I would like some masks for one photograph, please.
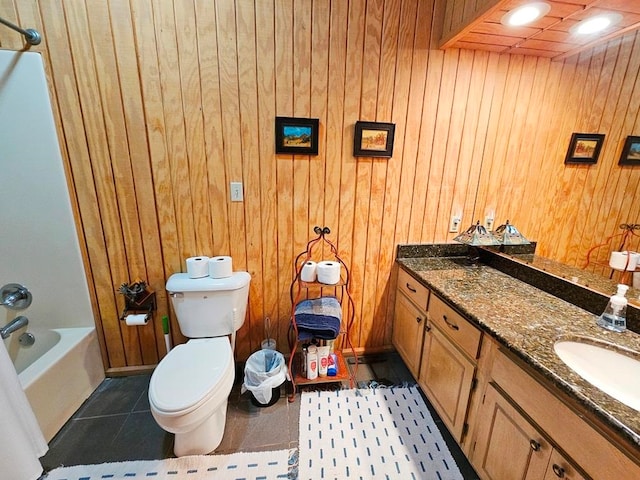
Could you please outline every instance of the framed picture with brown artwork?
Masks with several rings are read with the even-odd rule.
[[[596,164],[601,150],[605,135],[603,134],[595,134],[573,133],[571,139],[570,145],[565,158],[565,164]]]
[[[355,123],[353,156],[359,157],[391,157],[393,152],[395,125],[394,123],[368,122],[359,121]]]

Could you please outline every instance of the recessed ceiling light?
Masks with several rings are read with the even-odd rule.
[[[526,4],[508,12],[501,18],[501,24],[508,26],[520,26],[525,25],[547,14],[551,8],[550,4],[543,2],[535,2]]]
[[[582,35],[586,35],[601,32],[607,28],[615,25],[622,20],[622,14],[610,13],[595,16],[581,21],[575,25],[570,29],[571,33]]]

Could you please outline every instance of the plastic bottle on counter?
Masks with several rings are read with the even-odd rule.
[[[307,350],[307,379],[312,380],[316,379],[318,376],[318,364],[317,347],[313,345],[310,345]]]
[[[623,284],[618,284],[617,289],[617,293],[611,297],[604,311],[597,320],[597,324],[604,328],[618,332],[622,332],[626,330],[626,311],[628,302],[625,295],[630,286]]]
[[[326,346],[320,346],[317,348],[318,356],[318,374],[321,378],[327,376],[327,370],[329,358],[329,346],[325,345]]]
[[[336,376],[338,367],[337,362],[337,357],[335,353],[331,353],[328,358],[327,375],[330,376]]]

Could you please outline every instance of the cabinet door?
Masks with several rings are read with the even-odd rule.
[[[586,480],[586,478],[579,473],[574,466],[561,455],[558,451],[554,449],[551,454],[551,458],[548,464],[547,471],[544,480],[556,480],[560,479],[567,480]]]
[[[546,479],[545,474],[552,452],[552,447],[540,434],[493,386],[489,384],[482,404],[478,413],[478,427],[475,445],[472,454],[472,462],[481,477],[485,480],[535,480]]]
[[[400,354],[408,368],[415,378],[418,378],[420,362],[420,358],[422,350],[424,326],[426,319],[426,314],[415,306],[401,291],[397,291],[392,340],[394,345]]]
[[[470,360],[436,327],[430,324],[425,339],[425,343],[419,378],[419,383],[425,392],[428,398],[456,440],[461,442],[475,369],[475,364]]]

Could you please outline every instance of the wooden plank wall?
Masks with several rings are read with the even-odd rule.
[[[309,239],[314,225],[328,225],[343,257],[351,265],[358,324],[353,340],[360,349],[381,349],[390,345],[394,283],[394,259],[396,244],[452,241],[448,229],[451,212],[461,211],[463,227],[493,211],[498,225],[508,219],[528,237],[538,241],[540,254],[578,265],[590,247],[614,232],[622,221],[638,222],[640,203],[640,169],[616,165],[626,135],[639,134],[640,36],[633,33],[561,63],[539,58],[459,50],[441,51],[430,47],[433,1],[405,0],[0,0],[0,15],[23,26],[40,29],[45,41],[33,49],[43,55],[89,279],[96,319],[107,367],[112,373],[155,363],[165,354],[159,316],[170,314],[174,342],[182,342],[163,287],[168,275],[184,269],[184,258],[195,255],[232,255],[235,268],[248,270],[252,277],[248,318],[238,337],[238,359],[244,359],[260,345],[265,316],[273,320],[280,349],[285,350],[293,259]],[[320,146],[318,156],[274,155],[274,119],[276,115],[320,118]],[[159,295],[156,321],[144,327],[126,328],[118,319],[123,303],[117,287],[134,279],[145,279]],[[396,123],[395,149],[391,159],[352,157],[353,125],[358,120]],[[595,166],[567,166],[563,162],[572,131],[606,133],[602,156]],[[21,36],[0,26],[0,48],[23,49]],[[229,181],[243,181],[245,202],[229,202]]]

